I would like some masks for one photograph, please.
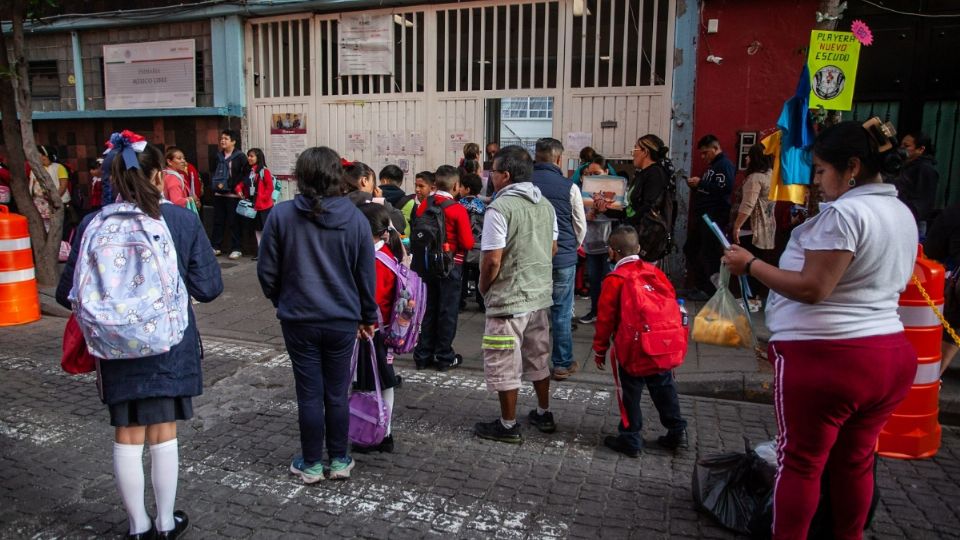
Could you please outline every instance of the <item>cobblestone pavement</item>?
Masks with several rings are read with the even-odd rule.
[[[525,444],[517,446],[478,440],[471,434],[471,425],[497,416],[496,397],[484,389],[481,374],[469,370],[444,374],[401,369],[405,384],[398,390],[394,427],[398,448],[394,454],[355,455],[357,466],[350,481],[305,486],[286,472],[290,458],[299,448],[293,381],[287,355],[270,345],[209,338],[205,341],[205,394],[195,400],[195,419],[180,424],[181,477],[177,504],[191,516],[190,538],[551,538],[729,538],[733,536],[693,509],[689,479],[697,455],[742,449],[744,435],[755,442],[772,438],[776,430],[771,406],[682,396],[682,409],[690,423],[691,449],[676,455],[652,447],[638,460],[627,459],[598,445],[604,434],[614,433],[618,414],[611,387],[580,382],[553,387],[553,408],[559,422],[559,432],[546,436],[524,425]],[[98,401],[93,376],[69,376],[58,365],[63,319],[47,318],[31,325],[0,330],[0,538],[86,538],[123,537],[127,520],[114,486],[111,461],[112,435],[105,407]],[[869,536],[880,538],[960,538],[956,500],[960,497],[960,431],[944,429],[944,446],[935,459],[913,462],[881,460],[878,476],[883,499]],[[653,411],[647,402],[648,441],[659,434]],[[535,404],[529,388],[521,394],[521,417]],[[149,452],[145,452],[145,471],[149,477]],[[153,508],[148,479],[148,508]]]

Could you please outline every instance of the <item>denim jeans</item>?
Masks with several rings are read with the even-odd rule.
[[[421,330],[418,342],[413,355],[417,366],[423,367],[434,361],[450,364],[454,361],[453,341],[457,330],[461,292],[462,265],[455,265],[447,277],[436,279],[427,279],[427,305],[421,325]]]
[[[611,267],[608,256],[605,252],[604,254],[587,254],[587,267],[591,304],[590,313],[597,315],[598,304],[601,288],[602,280],[610,271]]]
[[[550,311],[553,347],[551,358],[552,363],[555,368],[569,368],[573,362],[572,341],[572,324],[571,317],[574,294],[574,287],[576,272],[576,265],[563,268],[554,268],[552,273],[553,285],[553,292],[552,296],[553,304]]]
[[[671,370],[664,372],[644,377],[636,377],[628,374],[620,367],[619,374],[622,391],[622,403],[629,426],[625,426],[622,418],[618,430],[620,439],[633,449],[642,449],[643,441],[641,433],[643,421],[640,403],[643,387],[646,386],[653,402],[659,414],[661,424],[671,433],[683,431],[687,424],[681,415],[677,392]]]
[[[213,248],[219,250],[222,244],[224,235],[224,228],[229,229],[230,235],[230,247],[227,251],[239,251],[241,247],[243,218],[239,217],[236,212],[236,208],[240,199],[235,197],[219,196],[213,196],[214,215],[211,242]]]
[[[325,442],[329,458],[342,458],[348,455],[349,406],[348,393],[351,381],[352,354],[356,340],[356,332],[331,331],[314,324],[280,321],[286,346],[293,368],[298,406],[298,417],[303,458],[308,463],[322,462]]]

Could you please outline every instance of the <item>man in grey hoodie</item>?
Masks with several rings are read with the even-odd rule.
[[[487,387],[498,393],[501,412],[500,418],[475,425],[475,434],[482,438],[511,443],[521,443],[522,439],[516,419],[517,398],[522,379],[532,380],[539,404],[528,416],[530,424],[546,434],[557,430],[553,416],[549,409],[549,394],[551,343],[549,308],[553,305],[552,259],[557,250],[558,226],[553,206],[532,183],[533,162],[526,150],[519,146],[507,146],[496,153],[490,175],[498,194],[486,211],[482,239],[482,252],[479,286],[486,305],[486,319],[482,346]]]

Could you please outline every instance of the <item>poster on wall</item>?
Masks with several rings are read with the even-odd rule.
[[[183,108],[196,106],[196,82],[195,41],[191,39],[110,45],[103,45],[105,106],[107,110],[158,108]]]
[[[392,14],[372,15],[364,13],[342,14],[339,26],[339,51],[338,58],[340,75],[392,75],[394,67],[394,39],[393,30],[394,20]]]
[[[565,138],[564,149],[566,153],[577,155],[584,148],[592,145],[592,132],[567,132]]]
[[[295,165],[300,153],[307,148],[307,131],[306,118],[298,113],[278,113],[271,116],[269,167],[274,176],[283,179],[293,179]]]
[[[808,67],[811,79],[811,90],[809,98],[809,108],[815,109],[821,106],[829,110],[848,111],[852,109],[855,83],[861,44],[852,32],[842,32],[815,30],[811,32],[811,38],[808,56]]]

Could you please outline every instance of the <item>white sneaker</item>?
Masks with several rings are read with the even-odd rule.
[[[229,254],[228,258],[232,260],[234,260],[239,259],[242,255],[243,254],[239,251],[234,251]]]
[[[219,249],[214,248],[213,251],[214,255],[216,256],[220,256],[221,254],[221,250]]]

